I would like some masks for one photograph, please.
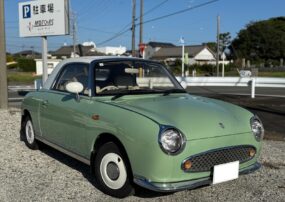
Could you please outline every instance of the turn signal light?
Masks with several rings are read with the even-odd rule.
[[[93,116],[92,114],[92,119],[95,120],[99,120],[100,118],[100,116],[96,114],[94,114]]]
[[[191,169],[192,165],[192,162],[190,160],[186,160],[183,164],[183,168],[184,170],[188,170]]]
[[[255,149],[251,149],[253,148],[249,149],[248,154],[250,157],[254,157],[256,153]]]

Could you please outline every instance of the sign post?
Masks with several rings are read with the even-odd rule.
[[[43,71],[43,83],[47,80],[48,76],[47,53],[48,55],[47,40],[47,36],[52,36],[65,35],[69,34],[69,0],[36,0],[38,1],[20,2],[19,5],[19,33],[20,37],[42,37],[42,49]]]
[[[223,61],[222,66],[222,77],[224,77],[225,69],[224,70],[225,65],[225,61],[226,57],[225,53],[223,51],[221,58],[222,56],[222,63]]]
[[[47,38],[48,37],[44,36],[42,38],[42,53],[43,69],[43,75],[42,77],[43,83],[47,80],[48,76],[48,61],[47,63],[48,56],[47,58],[48,52],[47,42]]]
[[[181,57],[182,63],[182,69],[181,76],[184,77],[184,58],[185,46],[185,42],[183,37],[180,38],[180,42],[182,45],[182,59]]]

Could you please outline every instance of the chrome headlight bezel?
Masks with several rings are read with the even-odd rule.
[[[177,155],[181,153],[184,150],[186,142],[186,139],[183,133],[179,130],[174,127],[168,126],[161,126],[160,132],[159,133],[158,140],[161,150],[168,155]],[[177,145],[177,148],[173,149],[168,149],[172,146],[171,145],[167,145],[164,138],[167,136],[171,136],[171,132],[174,138],[175,137],[174,139],[178,139],[176,140],[179,141],[176,145]]]
[[[256,141],[260,142],[263,139],[264,135],[264,128],[262,122],[259,118],[259,117],[255,115],[256,116],[254,116],[250,119],[250,123],[251,131],[254,136],[256,140]]]

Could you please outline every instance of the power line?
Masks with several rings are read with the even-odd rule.
[[[203,3],[197,5],[189,8],[177,11],[173,13],[168,14],[158,17],[145,21],[143,24],[145,24],[156,21],[166,18],[176,15],[184,13],[198,8],[203,7],[208,5],[219,1],[220,0],[213,0]],[[140,24],[135,24],[138,25]]]
[[[113,40],[128,32],[129,31],[133,30],[132,29],[131,27],[129,28],[128,28],[131,24],[132,26],[132,22],[131,22],[126,25],[118,32],[113,36],[101,42],[97,43],[97,45],[101,45]],[[170,0],[164,0],[164,1],[153,7],[144,13],[143,16],[144,16],[152,12],[160,7],[168,1]],[[135,21],[139,19],[137,18],[135,18]],[[136,24],[135,25],[136,27]]]
[[[97,45],[102,45],[108,42],[113,40],[113,39],[117,38],[122,35],[126,33],[127,32],[131,31],[131,28],[124,31],[125,32],[118,33],[112,37],[108,39],[101,42],[97,43]]]
[[[145,16],[149,14],[160,7],[164,4],[170,0],[164,0],[164,1],[158,4],[150,9],[143,13],[143,16]],[[133,23],[131,22],[130,22],[124,26],[118,33],[122,32],[123,31]],[[136,17],[135,20],[136,21],[140,18]]]
[[[164,0],[164,1],[155,6],[144,13],[143,16],[145,16],[157,9],[169,1],[170,0]]]
[[[158,17],[151,19],[150,19],[142,23],[145,24],[156,21],[160,20],[176,15],[184,13],[192,10],[206,6],[210,4],[212,4],[221,0],[210,0],[212,1],[208,1],[189,8],[180,10],[175,12]],[[129,28],[125,30],[117,33],[117,34],[110,38],[103,41],[97,44],[100,45],[101,45],[113,40],[118,37],[127,32],[132,30],[132,28]],[[140,25],[140,23],[136,23],[135,26]]]

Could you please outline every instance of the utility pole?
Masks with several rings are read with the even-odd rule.
[[[218,14],[217,19],[217,49],[216,62],[217,74],[217,78],[219,75],[219,58],[220,52],[219,54],[220,50],[220,17]]]
[[[6,57],[6,49],[5,32],[5,28],[4,21],[5,23],[4,12],[4,0],[0,0],[0,109],[7,109],[8,107],[8,95],[7,80],[7,76]]]
[[[136,54],[135,53],[135,26],[136,10],[136,0],[131,1],[133,2],[132,15],[132,55],[134,58]]]
[[[142,44],[143,42],[143,19],[144,5],[144,0],[140,0],[140,39],[139,43]]]
[[[77,19],[76,15],[72,10],[71,14],[72,12],[71,16],[72,14],[72,30],[73,46],[73,57],[76,57],[76,50],[77,34]]]

